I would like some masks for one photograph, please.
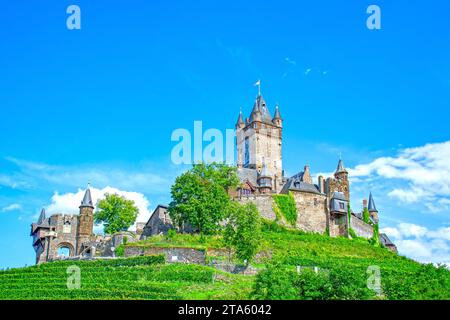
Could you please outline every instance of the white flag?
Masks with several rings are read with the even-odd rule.
[[[260,80],[256,80],[258,81],[253,85],[255,86],[259,86],[260,84]]]

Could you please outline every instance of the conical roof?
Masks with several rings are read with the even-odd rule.
[[[374,203],[373,197],[371,191],[369,196],[368,211],[371,212],[378,212],[378,210],[376,208],[375,201]]]
[[[277,119],[281,119],[281,116],[279,110],[279,106],[277,105],[276,104],[274,116],[273,118],[274,120]]]
[[[90,189],[89,186],[86,190],[85,194],[81,203],[81,206],[79,207],[94,207],[91,195]]]
[[[336,173],[345,172],[347,172],[344,166],[343,160],[341,159],[340,159],[337,166]]]
[[[37,224],[41,224],[45,221],[46,217],[46,213],[44,207],[41,211],[39,218],[37,222]]]
[[[237,125],[241,125],[244,124],[242,113],[242,110],[239,114],[238,120],[237,121]]]

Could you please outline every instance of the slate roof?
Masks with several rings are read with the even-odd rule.
[[[275,108],[275,111],[273,119],[281,119],[281,115],[280,114],[278,104]]]
[[[241,182],[248,181],[253,185],[256,186],[257,184],[257,179],[258,173],[256,169],[244,168],[240,168],[237,170],[237,174]]]
[[[272,118],[270,112],[264,99],[262,95],[259,95],[256,99],[251,113],[250,116],[250,121],[258,120],[263,122],[272,124]]]
[[[335,199],[344,201],[348,201],[348,200],[344,194],[345,193],[339,192],[334,192],[332,198]]]
[[[93,203],[90,190],[91,189],[87,188],[83,199],[81,203],[81,207],[93,207]]]
[[[347,172],[344,166],[343,160],[341,159],[340,159],[337,166],[336,173],[345,172]]]
[[[378,212],[378,210],[376,208],[375,203],[373,199],[373,197],[371,191],[369,196],[368,211],[371,212]]]
[[[237,122],[238,125],[243,124],[244,124],[242,113],[241,111],[239,114],[239,116]]]
[[[37,224],[42,224],[46,218],[46,213],[44,208],[43,208],[40,214],[39,219],[38,218]]]
[[[281,193],[288,193],[289,190],[296,191],[310,192],[311,193],[321,194],[317,185],[304,182],[303,180],[303,176],[304,172],[300,172],[292,177],[288,179],[288,180],[281,190]]]
[[[381,243],[385,246],[395,246],[394,242],[393,244],[392,242],[389,238],[385,233],[381,233],[380,235],[380,239]]]

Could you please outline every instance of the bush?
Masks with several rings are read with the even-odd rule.
[[[287,222],[294,226],[296,225],[298,215],[297,212],[296,204],[293,196],[291,192],[287,195],[283,194],[279,194],[273,195],[273,198],[275,202],[274,209],[275,213],[281,213],[284,218],[285,218]]]
[[[252,294],[254,298],[271,300],[286,299],[311,300],[361,300],[373,298],[375,293],[367,288],[366,280],[366,276],[364,272],[354,272],[354,270],[336,267],[331,267],[328,269],[322,269],[317,273],[308,268],[303,268],[300,273],[279,262],[275,262],[268,265],[266,269],[257,275],[254,287]]]

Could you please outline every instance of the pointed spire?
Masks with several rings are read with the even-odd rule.
[[[44,207],[41,211],[39,218],[37,222],[37,224],[42,224],[46,218],[46,213]]]
[[[279,108],[278,103],[275,108],[275,112],[274,115],[273,120],[280,119],[281,121],[281,116],[279,110]]]
[[[250,122],[257,121],[261,121],[261,113],[259,108],[258,97],[257,97],[254,104],[253,109],[250,115]]]
[[[268,169],[264,160],[263,159],[263,163],[261,171],[259,177],[267,177],[271,178],[271,174],[269,169]]]
[[[90,185],[89,183],[87,188],[80,207],[90,207],[94,208],[90,190]]]
[[[371,212],[378,212],[378,210],[376,208],[375,203],[373,199],[373,197],[371,191],[369,196],[368,211]]]
[[[245,125],[244,124],[242,113],[242,109],[239,114],[238,120],[237,121],[236,126],[240,127],[241,125]]]
[[[347,173],[347,171],[344,166],[343,160],[341,159],[340,158],[337,166],[336,173],[340,173],[343,172]]]

